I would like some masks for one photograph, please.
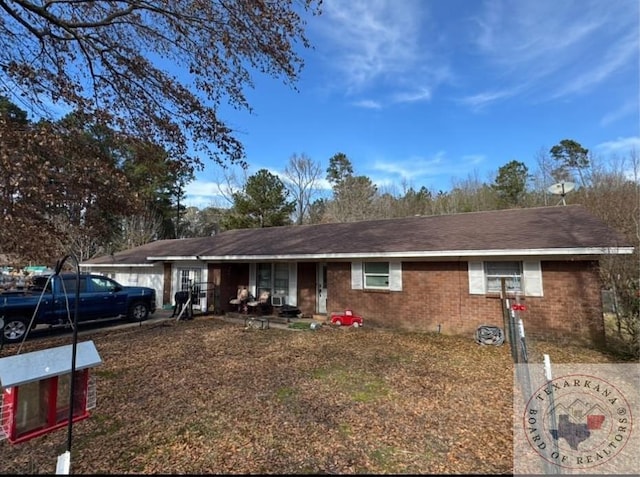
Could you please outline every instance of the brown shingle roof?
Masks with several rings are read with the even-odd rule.
[[[159,240],[110,255],[106,255],[88,260],[84,263],[96,265],[117,264],[132,264],[141,265],[149,262],[146,257],[155,256],[185,256],[196,255],[190,252],[209,248],[212,237],[203,237],[199,238],[173,239]]]
[[[452,251],[473,252],[500,250],[564,250],[571,255],[575,250],[620,247],[631,247],[629,241],[579,205],[464,213],[436,216],[420,216],[359,222],[232,230],[207,238],[158,241],[126,252],[116,255],[118,262],[145,257],[194,256],[215,259],[238,259],[263,256],[275,257],[300,256],[360,256],[384,254],[415,256],[426,253],[446,255]],[[104,263],[91,261],[86,263]]]

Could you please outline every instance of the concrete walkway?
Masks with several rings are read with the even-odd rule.
[[[299,331],[299,329],[288,327],[292,323],[307,323],[310,327],[312,322],[319,323],[323,323],[324,319],[300,318],[289,318],[272,315],[258,316],[230,312],[223,315],[204,314],[194,311],[194,319],[212,319],[246,326],[248,318],[253,317],[258,328],[262,327],[263,329],[272,328],[285,329],[295,331]],[[150,325],[164,321],[171,320],[177,320],[177,317],[171,317],[172,309],[159,309],[146,321],[139,323],[124,324],[120,326],[139,326]],[[268,320],[268,322],[261,323],[260,320]]]
[[[204,316],[209,317],[231,323],[236,323],[245,326],[249,318],[253,318],[256,327],[264,329],[271,328],[287,329],[293,331],[300,331],[300,329],[288,327],[292,323],[306,323],[310,327],[312,322],[321,323],[323,320],[316,320],[309,318],[289,318],[272,315],[259,316],[245,315],[243,314],[230,312],[224,315],[201,315]],[[195,315],[197,320],[198,315]]]

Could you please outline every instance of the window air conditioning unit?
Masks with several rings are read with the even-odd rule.
[[[275,306],[280,306],[284,305],[286,301],[286,297],[284,296],[273,296],[272,299],[272,305]]]

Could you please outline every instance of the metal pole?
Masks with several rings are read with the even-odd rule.
[[[69,404],[67,443],[67,451],[70,455],[72,444],[72,433],[74,410],[74,400],[76,379],[75,375],[76,367],[77,341],[77,328],[80,287],[80,272],[78,259],[73,254],[69,254],[56,264],[55,274],[58,276],[65,262],[68,258],[72,258],[75,264],[76,270],[76,278],[75,301],[74,307],[73,330],[72,355],[70,383]]]
[[[505,278],[501,278],[501,296],[500,294],[501,302],[503,319],[504,333],[506,342],[511,342],[511,337],[509,332],[508,311],[508,306],[506,303],[506,285]]]
[[[544,370],[545,378],[548,390],[550,391],[549,395],[550,425],[551,429],[558,430],[555,409],[555,402],[553,392],[551,388],[553,379],[552,374],[550,357],[547,353],[543,355]],[[558,466],[549,463],[545,460],[548,471],[547,473],[554,474],[558,474],[562,473],[562,469]],[[552,444],[555,452],[559,451],[558,439],[552,437]]]
[[[511,304],[506,292],[506,280],[503,276],[501,279],[501,300],[503,308],[503,314],[505,322],[505,335],[508,339],[510,346],[513,362],[518,364],[518,355],[515,322],[511,308]]]

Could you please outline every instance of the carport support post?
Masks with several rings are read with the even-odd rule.
[[[79,298],[80,286],[80,274],[79,261],[75,255],[72,253],[67,255],[57,262],[54,274],[59,275],[66,260],[70,258],[74,261],[76,274],[75,287],[75,297],[73,323],[73,332],[72,355],[70,383],[69,404],[67,442],[67,449],[68,457],[70,458],[72,443],[72,434],[74,410],[74,402],[76,379],[75,373],[76,369],[77,339],[78,341],[78,312],[80,297]]]

